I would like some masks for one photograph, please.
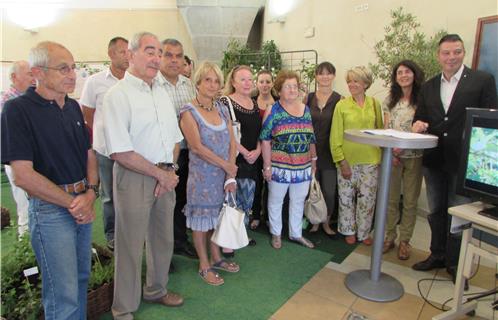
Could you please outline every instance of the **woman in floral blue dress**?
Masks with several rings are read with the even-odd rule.
[[[189,148],[189,173],[187,185],[187,203],[185,207],[187,226],[192,229],[194,245],[199,257],[199,275],[207,283],[211,285],[220,285],[225,282],[216,271],[239,272],[239,267],[236,263],[223,260],[218,246],[210,240],[213,231],[217,224],[219,213],[223,204],[225,192],[235,192],[236,188],[235,178],[237,171],[235,161],[236,147],[229,116],[227,110],[215,98],[223,82],[223,76],[218,66],[208,62],[203,62],[193,78],[198,91],[196,98],[180,110],[181,116],[180,125]],[[208,257],[208,245],[210,249],[211,257]]]

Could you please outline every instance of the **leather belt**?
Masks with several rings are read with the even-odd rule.
[[[75,193],[77,194],[85,192],[87,190],[86,183],[86,179],[84,179],[82,180],[72,184],[67,184],[59,185],[59,187],[68,193]]]

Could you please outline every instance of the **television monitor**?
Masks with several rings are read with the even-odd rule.
[[[457,193],[492,205],[491,208],[483,210],[482,214],[498,220],[498,110],[494,109],[489,109],[467,108],[461,160],[457,178]]]

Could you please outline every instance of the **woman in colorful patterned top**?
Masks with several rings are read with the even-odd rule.
[[[280,100],[266,111],[260,138],[262,142],[263,168],[263,175],[269,186],[268,210],[272,239],[271,244],[276,249],[281,248],[282,216],[281,212],[283,200],[289,189],[289,239],[309,248],[314,248],[314,244],[302,236],[302,221],[304,209],[304,202],[308,192],[311,178],[316,168],[316,160],[315,139],[310,112],[308,107],[302,103],[299,91],[299,77],[295,72],[283,70],[277,76],[275,83],[275,89],[279,92]]]
[[[399,260],[407,260],[410,255],[410,247],[409,243],[415,226],[417,201],[420,194],[422,179],[422,150],[404,150],[395,148],[393,152],[393,165],[391,173],[386,235],[382,252],[387,252],[395,247],[395,241],[397,237],[396,226],[399,219],[399,204],[401,185],[403,186],[403,213],[399,228],[400,238],[398,256]],[[409,60],[403,60],[394,67],[391,77],[391,86],[390,93],[383,105],[385,127],[402,131],[411,132],[412,123],[416,108],[418,94],[424,79],[424,74],[417,64]]]
[[[332,122],[330,141],[333,159],[339,169],[338,180],[339,205],[338,224],[338,231],[345,236],[346,243],[353,244],[358,240],[366,245],[372,245],[372,240],[369,235],[374,212],[377,188],[378,165],[380,161],[380,151],[378,147],[357,143],[344,139],[344,131],[350,129],[368,129],[383,128],[381,109],[380,103],[372,97],[365,96],[365,92],[372,83],[372,73],[366,68],[362,66],[353,68],[347,71],[346,79],[351,96],[338,102],[335,109]]]

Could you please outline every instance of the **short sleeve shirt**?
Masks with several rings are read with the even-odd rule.
[[[260,135],[260,140],[271,140],[272,181],[283,183],[298,183],[311,180],[311,167],[310,144],[316,143],[312,122],[311,114],[308,106],[305,106],[304,114],[300,117],[296,117],[288,113],[281,105],[278,100],[272,107],[270,115],[265,120]]]
[[[29,88],[25,94],[17,98],[7,101],[2,112],[1,121],[1,155],[2,163],[7,164],[16,160],[32,161],[34,170],[58,185],[74,183],[85,178],[87,174],[87,161],[88,151],[91,147],[88,133],[79,104],[73,99],[66,97],[64,106],[60,108],[55,101],[43,99],[33,88]]]
[[[110,69],[107,69],[93,75],[86,80],[80,99],[80,104],[90,108],[95,109],[93,128],[93,149],[103,155],[108,156],[108,154],[105,143],[104,128],[104,124],[102,110],[104,95],[109,89],[119,81],[112,73]]]
[[[156,77],[150,86],[144,81],[127,72],[123,78],[105,94],[103,109],[106,144],[109,154],[133,151],[138,153],[152,163],[167,162],[173,162],[173,153],[175,145],[183,139],[177,120],[175,109],[163,84],[160,77]]]

